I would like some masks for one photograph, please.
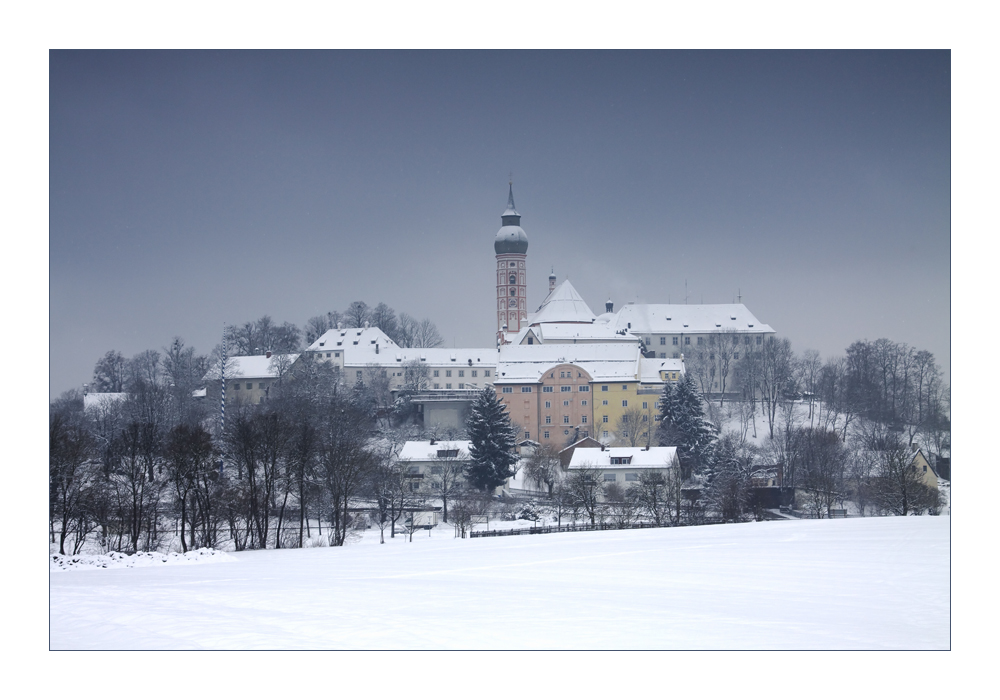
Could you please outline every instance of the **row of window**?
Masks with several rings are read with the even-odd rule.
[[[698,346],[705,344],[705,338],[699,335],[696,339],[696,343]],[[691,346],[691,336],[684,336],[684,345]],[[676,346],[679,345],[679,337],[672,337],[672,345]],[[662,336],[659,339],[659,344],[662,346],[666,345],[666,337]],[[762,336],[756,335],[756,339],[755,343],[758,345],[762,345]],[[751,341],[749,335],[744,335],[744,344],[749,345]],[[647,337],[645,339],[645,343],[647,347],[651,344],[651,338]]]
[[[478,370],[474,369],[470,371],[470,377],[478,377]],[[491,377],[491,370],[487,369],[483,371],[483,377]],[[461,369],[456,371],[458,372],[458,377],[465,377],[465,370]],[[440,370],[433,370],[433,377],[438,378],[440,375]],[[452,377],[452,370],[445,370],[445,377]]]
[[[242,387],[242,383],[237,382],[232,385],[233,390],[239,391]],[[253,382],[246,382],[246,390],[253,390]],[[265,383],[258,383],[258,389],[262,390],[266,389]]]
[[[564,414],[563,419],[563,424],[570,424],[570,416]],[[552,417],[547,415],[544,420],[545,424],[552,424]],[[588,421],[588,417],[584,414],[581,418],[581,423],[586,424]]]

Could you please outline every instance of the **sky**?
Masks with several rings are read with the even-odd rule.
[[[239,324],[265,315],[302,326],[309,318],[361,300],[434,321],[449,347],[493,347],[496,320],[493,246],[510,181],[528,240],[528,306],[534,310],[546,295],[549,270],[569,279],[595,312],[610,298],[617,303],[743,303],[798,351],[816,349],[824,359],[840,356],[854,340],[886,338],[932,352],[950,377],[951,64],[949,51],[327,52],[52,51],[49,55],[49,244],[50,398],[90,381],[94,364],[109,349],[127,355],[166,347],[176,335],[203,354],[220,342],[223,324]]]

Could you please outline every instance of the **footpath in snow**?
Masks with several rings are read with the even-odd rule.
[[[156,566],[62,571],[50,577],[50,644],[53,649],[934,649],[950,648],[949,517],[891,517],[768,522],[665,529],[566,533],[505,538],[454,539],[449,528],[378,543],[378,532],[370,529],[362,540],[344,547],[231,553],[232,561],[213,566]]]

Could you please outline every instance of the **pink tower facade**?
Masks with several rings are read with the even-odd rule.
[[[497,261],[496,274],[497,304],[497,330],[500,335],[505,329],[508,334],[518,332],[528,319],[526,290],[527,286],[526,253],[528,245],[526,234],[520,226],[520,216],[515,208],[511,183],[507,206],[502,216],[502,225],[496,236],[494,247]]]

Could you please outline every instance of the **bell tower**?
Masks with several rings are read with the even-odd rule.
[[[507,333],[518,333],[527,318],[526,287],[526,254],[528,242],[525,232],[520,226],[520,216],[515,207],[511,182],[506,210],[502,214],[502,225],[495,237],[497,301],[497,333],[503,332],[505,325]]]

